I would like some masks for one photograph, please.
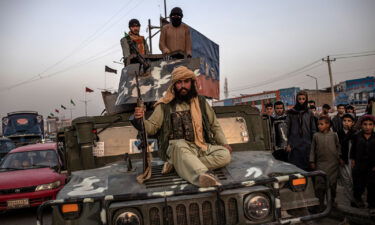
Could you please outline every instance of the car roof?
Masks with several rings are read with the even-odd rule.
[[[15,112],[11,112],[7,114],[9,116],[19,114],[33,114],[38,115],[38,112],[34,111],[17,111]]]
[[[11,139],[4,137],[0,137],[0,141],[13,141]]]
[[[54,142],[50,143],[41,143],[29,145],[24,146],[16,148],[10,151],[10,153],[22,152],[31,151],[35,151],[52,150],[56,150],[57,148],[57,144]]]

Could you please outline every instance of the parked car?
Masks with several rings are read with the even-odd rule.
[[[0,140],[0,162],[4,156],[9,152],[16,147],[14,143],[9,138],[1,137]]]
[[[8,153],[0,163],[0,211],[11,209],[37,206],[48,200],[55,199],[58,192],[62,189],[66,182],[67,176],[61,173],[62,162],[57,150],[57,143],[43,143],[25,146],[14,149]]]

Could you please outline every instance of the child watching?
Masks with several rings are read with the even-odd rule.
[[[344,193],[348,200],[353,204],[353,194],[352,185],[351,167],[349,164],[349,150],[352,143],[352,140],[355,134],[354,126],[355,122],[355,118],[353,114],[346,113],[342,117],[342,128],[338,130],[337,134],[338,134],[339,139],[341,147],[340,167],[339,170],[339,180],[340,184],[344,187]]]
[[[326,173],[328,178],[331,190],[332,202],[335,203],[337,180],[339,168],[339,162],[341,153],[339,140],[337,134],[330,130],[332,124],[330,118],[327,116],[321,116],[318,120],[318,126],[319,132],[314,134],[312,143],[311,147],[310,158],[310,165],[312,169],[320,170]],[[315,181],[315,192],[320,202],[320,210],[324,210],[325,189],[326,185],[322,177],[318,177]]]
[[[365,115],[360,118],[361,130],[353,139],[353,143],[350,154],[353,178],[353,193],[355,201],[357,207],[362,208],[365,206],[362,200],[362,195],[367,187],[367,200],[369,211],[373,216],[375,213],[375,135],[374,128],[375,120],[374,116],[370,115]]]

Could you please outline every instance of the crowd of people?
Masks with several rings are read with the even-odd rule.
[[[375,118],[372,112],[375,98],[370,98],[364,115],[357,117],[353,106],[340,104],[336,106],[337,112],[334,116],[330,116],[331,106],[323,103],[321,112],[318,112],[314,101],[309,100],[306,92],[302,91],[296,95],[296,103],[291,109],[285,110],[284,102],[278,101],[273,104],[267,104],[264,116],[265,119],[269,119],[271,128],[272,137],[275,143],[273,155],[278,159],[291,163],[302,169],[307,171],[320,170],[327,174],[330,187],[333,206],[337,206],[335,201],[337,184],[339,182],[343,186],[345,195],[350,201],[352,207],[365,208],[366,206],[362,198],[367,188],[367,206],[371,214],[375,214],[375,134],[374,130],[375,126]],[[325,180],[318,178],[314,180],[314,186],[316,194],[320,202],[320,210],[324,209],[325,193]]]

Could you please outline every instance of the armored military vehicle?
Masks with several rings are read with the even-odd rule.
[[[271,140],[268,123],[261,118],[258,109],[248,106],[213,107],[227,139],[233,150],[231,163],[227,166],[213,171],[223,185],[218,187],[200,188],[189,183],[175,173],[161,174],[163,162],[158,156],[158,134],[148,138],[148,143],[151,147],[152,155],[151,163],[152,177],[141,184],[136,181],[137,176],[143,173],[145,163],[144,154],[138,149],[139,143],[137,136],[138,131],[132,126],[129,120],[139,91],[148,109],[146,117],[151,114],[153,103],[163,95],[170,83],[172,69],[183,64],[197,75],[197,88],[200,95],[217,99],[219,95],[219,47],[195,30],[191,29],[193,51],[192,58],[172,59],[168,56],[153,55],[146,57],[148,69],[141,74],[140,64],[131,64],[123,68],[117,96],[102,95],[115,102],[115,107],[106,106],[108,115],[76,118],[72,122],[72,126],[66,128],[57,135],[65,151],[66,165],[71,179],[59,193],[56,200],[48,201],[38,208],[37,223],[43,225],[43,213],[46,207],[52,206],[52,224],[57,225],[67,224],[104,225],[108,224],[119,225],[131,224],[136,225],[178,225],[251,224],[288,224],[312,220],[327,215],[331,208],[330,192],[327,192],[327,205],[324,211],[313,214],[308,213],[308,208],[320,204],[313,191],[313,179],[318,176],[326,178],[325,174],[319,171],[313,172],[306,172],[292,165],[275,159],[272,155],[273,144]]]
[[[137,131],[133,128],[128,119],[131,113],[124,113],[110,116],[84,117],[74,119],[72,127],[66,128],[64,141],[68,170],[71,174],[70,180],[59,193],[56,200],[46,202],[38,209],[38,222],[43,225],[43,213],[46,206],[53,206],[53,224],[142,224],[147,225],[168,224],[285,224],[311,220],[325,216],[331,210],[329,192],[325,211],[315,214],[309,214],[306,208],[319,204],[313,189],[313,178],[317,176],[326,177],[322,172],[306,172],[290,164],[274,159],[271,152],[272,146],[267,128],[267,122],[261,119],[258,109],[243,105],[241,106],[215,107],[214,109],[227,138],[233,150],[231,163],[226,167],[214,171],[223,185],[219,187],[199,188],[186,182],[175,173],[161,175],[163,162],[157,157],[157,139],[149,138],[153,151],[151,179],[142,184],[136,182],[136,177],[142,173],[142,161],[137,145]]]

